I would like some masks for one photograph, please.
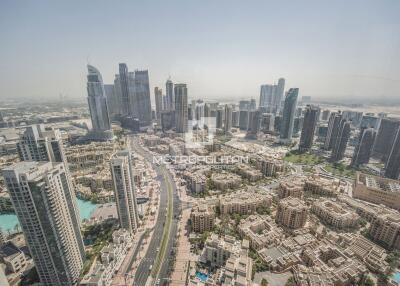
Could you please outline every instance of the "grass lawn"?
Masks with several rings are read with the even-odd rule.
[[[324,159],[320,157],[313,154],[307,153],[300,153],[296,151],[292,151],[288,153],[287,153],[285,157],[284,156],[284,161],[289,162],[296,164],[311,165],[316,165],[321,163],[325,161]]]
[[[352,178],[356,177],[355,176],[355,170],[348,166],[344,165],[340,163],[329,163],[324,166],[324,169],[334,175],[342,176]]]

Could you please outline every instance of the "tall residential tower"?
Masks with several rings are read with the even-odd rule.
[[[139,221],[137,205],[135,192],[133,171],[132,166],[132,160],[130,152],[127,150],[120,151],[113,155],[110,163],[112,176],[114,187],[114,191],[120,225],[123,228],[127,230],[131,233],[135,233],[138,227]]]
[[[83,243],[75,231],[76,227],[70,210],[68,201],[72,199],[67,196],[72,193],[72,185],[63,163],[47,162],[20,162],[3,170],[3,175],[19,221],[23,231],[33,259],[42,285],[50,286],[59,285],[76,285],[83,263],[83,257],[79,246]]]
[[[294,122],[296,108],[299,89],[297,88],[291,88],[287,93],[285,100],[283,113],[283,117],[281,126],[280,135],[280,141],[283,143],[290,143],[292,138]]]

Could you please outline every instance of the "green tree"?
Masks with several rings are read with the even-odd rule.
[[[364,285],[367,286],[375,286],[375,284],[373,280],[372,281],[371,277],[368,276],[365,281]]]
[[[285,285],[286,286],[295,286],[296,285],[294,281],[293,277],[290,277],[287,281]]]

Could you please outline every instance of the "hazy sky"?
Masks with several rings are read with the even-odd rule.
[[[57,98],[61,92],[71,98],[84,98],[86,94],[86,65],[87,61],[101,70],[105,83],[112,83],[119,62],[126,62],[130,70],[139,69],[149,69],[151,89],[155,86],[163,86],[169,75],[174,82],[188,83],[190,98],[258,98],[260,84],[272,83],[280,77],[286,77],[287,87],[300,87],[300,95],[308,95],[319,98],[348,98],[353,97],[400,98],[400,0],[353,1],[349,0],[283,1],[206,1],[202,0],[168,1],[101,1],[97,0],[73,1],[25,1],[1,0],[0,8],[0,98],[27,97]]]

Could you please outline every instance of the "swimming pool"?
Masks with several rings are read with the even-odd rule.
[[[196,273],[196,277],[202,282],[206,282],[208,279],[208,275],[204,273],[197,271]]]
[[[391,278],[392,280],[398,283],[400,283],[400,271],[396,272],[395,272]]]

